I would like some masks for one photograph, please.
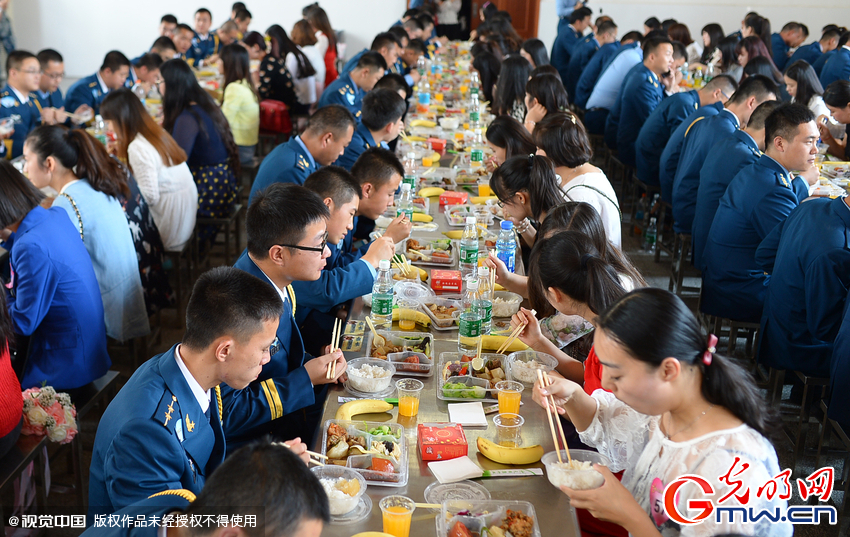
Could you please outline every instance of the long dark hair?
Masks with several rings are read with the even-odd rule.
[[[501,69],[496,87],[493,110],[495,115],[501,115],[510,114],[511,110],[517,101],[523,104],[524,109],[525,86],[528,79],[531,66],[527,60],[519,55],[514,55],[505,59],[502,63]]]
[[[511,157],[495,170],[491,176],[489,183],[493,191],[500,201],[507,203],[511,202],[517,193],[523,191],[528,195],[532,219],[541,222],[542,216],[558,205],[564,202],[564,195],[559,186],[552,161],[544,156],[531,154]]]
[[[43,125],[30,132],[26,140],[27,145],[37,158],[39,166],[43,166],[47,157],[52,156],[68,170],[73,170],[76,177],[87,180],[93,189],[115,198],[126,197],[130,193],[126,172],[120,163],[109,155],[104,145],[82,129],[71,129],[57,125]]]
[[[163,105],[164,117],[162,126],[168,133],[173,133],[174,125],[177,119],[184,111],[188,111],[197,121],[200,132],[207,140],[211,140],[214,134],[220,136],[229,156],[229,163],[235,175],[239,176],[241,169],[238,149],[235,143],[229,123],[215,100],[199,85],[195,76],[188,64],[181,59],[174,59],[166,62],[161,66],[160,70],[166,89],[163,99]],[[205,123],[198,113],[190,107],[193,102],[208,114],[215,128],[216,133],[207,133]]]
[[[552,74],[543,73],[535,76],[526,82],[526,93],[536,100],[545,107],[548,113],[567,110],[569,106],[567,92],[560,78]]]
[[[717,47],[721,52],[721,63],[720,67],[722,72],[727,72],[732,69],[735,65],[738,65],[737,52],[737,46],[739,39],[734,36],[729,36],[721,39],[718,43]]]
[[[748,62],[757,57],[762,56],[770,58],[772,63],[772,59],[770,51],[767,47],[765,42],[760,38],[756,36],[750,36],[740,40],[736,46],[736,54],[740,54],[743,50],[747,50]]]
[[[850,105],[850,81],[844,80],[837,80],[839,81],[832,82],[826,89],[823,96],[826,104],[836,108],[844,108]]]
[[[0,158],[0,230],[20,221],[44,200],[45,195],[25,177],[8,161]]]
[[[544,65],[551,64],[546,45],[539,39],[535,38],[531,38],[523,42],[521,48],[530,55],[534,63],[534,68]]]
[[[236,82],[245,81],[259,103],[260,96],[251,79],[250,72],[250,58],[248,50],[243,46],[237,43],[232,43],[223,47],[221,53],[221,59],[223,64],[224,74],[224,82],[222,88],[222,103],[223,101],[225,92],[228,85]]]
[[[768,52],[768,56],[772,56],[772,46],[771,37],[772,39],[771,25],[769,19],[756,14],[754,14],[749,16],[745,19],[744,26],[752,28],[755,36],[759,37]]]
[[[327,14],[324,9],[318,6],[318,4],[313,4],[301,15],[312,25],[315,30],[320,31],[326,36],[329,42],[328,49],[333,51],[338,54],[336,38],[335,33],[329,21]]]
[[[544,151],[557,167],[565,166],[569,168],[577,168],[589,162],[593,155],[591,144],[583,123],[571,112],[552,112],[547,114],[534,130],[533,137],[535,145]]]
[[[823,87],[813,67],[807,62],[803,60],[799,60],[788,66],[785,72],[785,76],[797,82],[797,87],[794,101],[804,105],[808,106],[813,96],[823,96]]]
[[[710,61],[721,40],[723,39],[724,35],[722,27],[716,23],[710,23],[703,27],[700,36],[700,38],[703,32],[709,35],[709,43],[704,47],[700,62],[707,65]]]
[[[778,85],[782,85],[784,81],[782,74],[776,67],[771,58],[766,56],[758,56],[754,58],[751,58],[743,69],[742,82],[749,77],[757,75],[761,75],[766,77]]]
[[[702,375],[701,393],[708,402],[726,409],[750,427],[765,436],[773,435],[777,422],[776,411],[768,406],[749,372],[732,360],[717,353],[713,354],[710,366],[703,363],[704,354],[708,349],[708,339],[697,319],[680,298],[667,291],[655,288],[642,288],[626,294],[598,317],[596,326],[620,345],[634,358],[655,367],[659,366],[665,358],[672,357],[698,368]]]
[[[507,115],[495,117],[488,127],[486,133],[486,139],[496,146],[501,148],[505,148],[505,160],[517,155],[528,155],[536,152],[537,149],[528,132],[515,118]]]
[[[316,72],[310,61],[303,52],[288,36],[285,30],[279,25],[274,24],[267,29],[266,33],[271,39],[271,55],[278,59],[284,60],[288,53],[292,53],[296,58],[298,66],[298,71],[293,74],[295,78],[300,79],[314,76]]]
[[[492,103],[493,101],[493,88],[499,75],[501,69],[501,65],[497,58],[490,52],[482,52],[473,60],[472,64],[480,76],[481,91],[485,100]]]

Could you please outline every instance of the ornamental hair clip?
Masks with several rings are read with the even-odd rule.
[[[718,337],[713,334],[709,334],[708,343],[708,348],[703,355],[703,363],[707,366],[711,365],[712,361],[713,354],[716,353],[716,346],[718,343]]]

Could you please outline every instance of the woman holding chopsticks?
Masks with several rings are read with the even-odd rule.
[[[535,402],[568,418],[580,433],[583,442],[595,447],[612,461],[611,470],[625,470],[621,484],[606,467],[596,466],[606,479],[600,488],[581,491],[563,488],[574,507],[588,509],[595,517],[617,523],[634,536],[680,535],[713,535],[721,533],[743,533],[767,536],[789,536],[794,532],[790,523],[770,522],[764,518],[753,524],[743,523],[739,517],[714,524],[714,514],[702,524],[683,527],[670,519],[664,505],[664,487],[686,474],[699,475],[712,485],[714,492],[705,494],[691,481],[679,488],[675,501],[680,513],[691,513],[685,506],[690,498],[718,500],[734,491],[741,498],[749,487],[748,506],[755,512],[785,510],[787,502],[778,495],[756,494],[757,489],[781,473],[775,451],[767,437],[778,422],[774,411],[768,407],[748,372],[733,361],[716,353],[717,336],[704,334],[697,319],[679,298],[664,290],[644,288],[621,297],[597,318],[594,345],[603,368],[602,389],[588,395],[576,382],[553,378],[551,386],[534,385]],[[744,507],[735,495],[730,495],[723,507]],[[744,483],[740,491],[733,487],[735,480]]]

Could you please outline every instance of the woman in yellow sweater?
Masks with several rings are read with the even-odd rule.
[[[260,110],[259,105],[259,96],[250,76],[250,60],[248,50],[244,47],[235,43],[223,47],[221,54],[221,68],[224,74],[224,82],[222,102],[222,110],[230,125],[235,142],[239,150],[240,162],[244,165],[251,163],[254,156],[258,139]]]

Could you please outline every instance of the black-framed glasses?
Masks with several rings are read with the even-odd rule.
[[[278,353],[281,349],[282,345],[278,337],[275,337],[274,341],[272,343],[269,348],[269,352],[270,356],[273,356]]]
[[[327,231],[323,237],[321,245],[317,247],[311,247],[296,245],[278,244],[278,246],[291,248],[304,251],[316,252],[323,253],[327,244],[328,235]]]

